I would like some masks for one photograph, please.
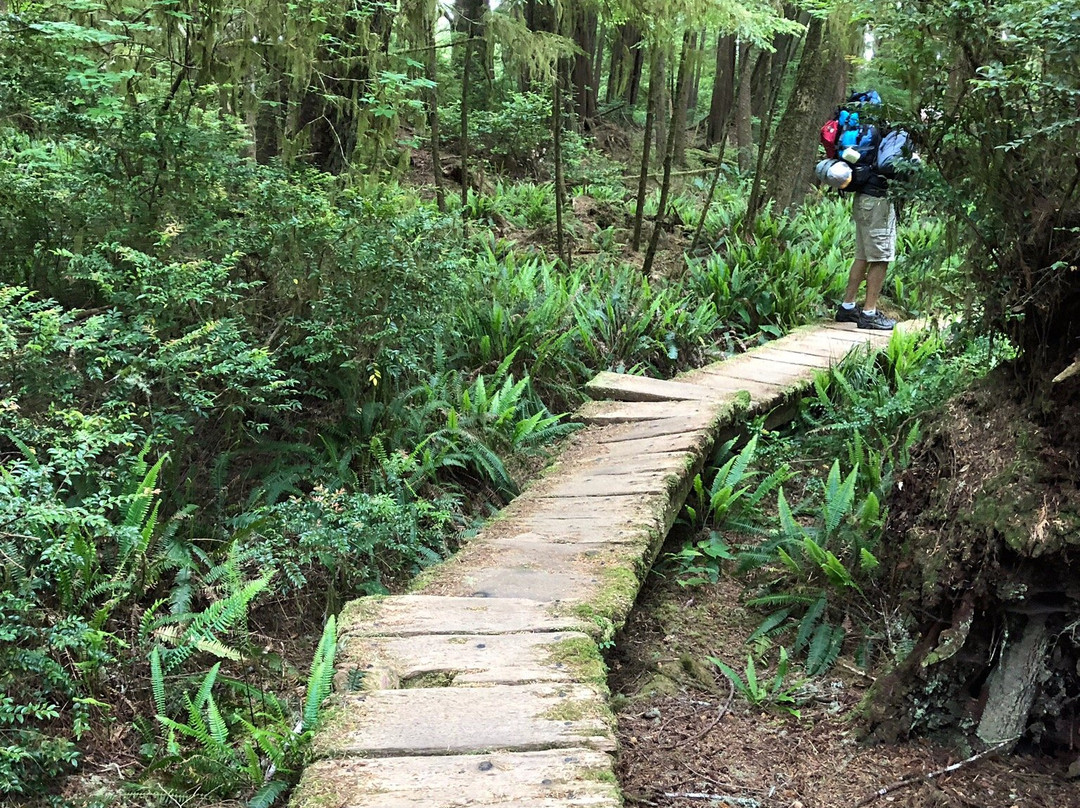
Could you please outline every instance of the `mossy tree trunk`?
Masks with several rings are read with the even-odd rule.
[[[814,17],[809,23],[792,93],[781,118],[764,173],[764,200],[773,200],[776,210],[782,210],[800,202],[809,183],[819,146],[818,131],[840,100],[835,95],[835,89],[845,70],[845,49],[841,38],[828,35],[826,22]]]

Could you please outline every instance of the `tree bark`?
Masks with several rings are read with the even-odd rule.
[[[593,70],[591,84],[594,101],[594,107],[599,106],[599,100],[606,39],[608,35],[606,28],[605,22],[602,18],[598,24],[592,62],[592,66]]]
[[[666,53],[662,47],[660,52],[659,75],[657,85],[657,109],[655,117],[655,153],[658,159],[662,161],[665,157],[670,117],[670,95],[668,87],[668,74]],[[650,94],[652,93],[651,80],[650,82]]]
[[[487,15],[489,9],[488,0],[454,0],[454,12],[453,29],[466,44],[457,46],[456,50],[460,50],[462,59],[471,73],[470,84],[473,88],[474,98],[470,101],[474,106],[481,107],[486,106],[491,51],[486,37]]]
[[[988,695],[976,733],[980,740],[989,745],[1006,744],[1010,750],[1027,729],[1030,713],[1040,681],[1046,672],[1045,658],[1050,639],[1045,615],[1034,615],[1027,619],[1018,637],[1014,639],[1010,636],[998,661],[987,681]]]
[[[557,63],[553,83],[552,97],[553,101],[552,112],[552,120],[554,156],[556,218],[556,241],[559,258],[568,271],[570,267],[570,257],[565,238],[564,219],[564,203],[565,193],[563,171],[562,148],[562,101],[560,88],[562,83],[562,76],[561,65]]]
[[[744,226],[747,232],[752,232],[756,216],[763,204],[762,194],[764,181],[764,171],[766,154],[773,134],[773,121],[778,108],[783,76],[783,70],[786,66],[786,57],[782,64],[780,78],[774,81],[770,76],[769,85],[769,94],[758,137],[758,148],[754,178],[751,192],[747,207],[747,214],[744,220]],[[778,50],[785,47],[783,43],[777,42]],[[775,67],[776,61],[774,51],[772,62]],[[759,66],[765,62],[764,56],[759,62]]]
[[[725,36],[721,34],[717,38],[715,75],[711,99],[706,136],[707,145],[714,144],[725,130],[734,99],[736,60],[736,41],[734,36]]]
[[[827,37],[825,23],[814,16],[809,23],[792,94],[782,116],[764,174],[765,182],[764,198],[773,200],[778,211],[799,203],[804,195],[818,150],[818,130],[836,104],[835,89],[844,72],[844,50],[843,45]]]
[[[625,101],[629,107],[637,103],[645,54],[640,33],[632,24],[624,23],[617,28],[612,39],[611,56],[605,102],[610,103],[619,100]]]
[[[628,105],[632,107],[638,103],[645,58],[645,52],[641,35],[634,28],[634,39],[630,51],[632,58],[629,80],[629,85],[625,93],[625,99]]]
[[[461,110],[460,115],[460,129],[461,133],[460,148],[461,170],[461,212],[463,241],[467,236],[467,225],[469,177],[468,165],[469,155],[469,95],[470,73],[468,66],[471,55],[472,41],[466,41],[463,62]]]
[[[441,157],[438,112],[437,71],[437,61],[434,36],[434,25],[438,17],[426,29],[426,50],[424,60],[425,77],[432,85],[427,92],[427,117],[430,141],[430,150],[437,205],[440,212],[446,213],[446,201]]]
[[[706,33],[703,31],[694,35],[692,53],[693,57],[687,104],[688,113],[695,112],[699,101],[700,85],[702,74],[703,55]],[[687,116],[692,120],[694,115]]]
[[[740,171],[746,175],[750,172],[753,160],[752,97],[751,82],[755,58],[750,58],[755,55],[748,43],[742,43],[739,53],[739,77],[737,99],[736,128],[736,140],[738,151],[738,163]]]
[[[673,101],[672,125],[673,129],[673,157],[675,164],[685,168],[686,160],[687,130],[691,76],[696,68],[697,39],[695,33],[689,35],[679,68],[687,73],[677,83],[676,96]]]
[[[663,50],[654,44],[650,49],[650,72],[649,93],[645,125],[644,125],[640,180],[639,179],[632,244],[632,249],[636,252],[640,247],[644,210],[650,166],[650,151],[653,129],[657,113],[663,64]]]
[[[642,270],[643,274],[648,275],[654,261],[660,236],[667,213],[667,204],[670,191],[671,172],[674,156],[676,127],[674,119],[669,131],[664,160],[664,170],[657,216]],[[676,98],[684,97],[687,80],[687,67],[690,36],[688,32],[684,34],[678,65],[675,92]]]
[[[596,87],[593,82],[593,62],[597,49],[597,34],[598,16],[595,11],[584,11],[579,9],[575,15],[573,33],[574,40],[579,49],[574,58],[572,74],[574,112],[576,116],[578,129],[585,129],[596,114],[596,102],[597,98]]]

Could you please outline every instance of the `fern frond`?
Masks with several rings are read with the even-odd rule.
[[[195,698],[194,703],[197,708],[200,708],[210,700],[213,688],[216,682],[221,665],[220,662],[214,664],[201,683]]]
[[[289,787],[288,782],[276,779],[265,783],[247,803],[247,808],[270,808]]]
[[[303,725],[305,729],[313,727],[317,719],[320,706],[331,691],[337,642],[335,617],[331,616],[326,623],[320,642],[313,659],[309,676],[303,713]]]
[[[827,603],[826,595],[821,595],[807,610],[800,623],[792,653],[799,653],[806,647],[819,623]]]
[[[747,639],[745,643],[749,644],[760,637],[766,636],[784,623],[787,619],[791,612],[790,608],[782,609],[770,615],[755,629]]]
[[[777,507],[781,530],[786,537],[800,537],[804,535],[803,529],[794,519],[793,514],[784,494],[782,485],[778,490]]]
[[[151,505],[156,498],[154,491],[159,473],[169,454],[165,453],[158,460],[146,473],[141,481],[131,494],[132,498],[122,524],[127,528],[141,529]]]
[[[213,740],[218,747],[226,747],[228,743],[228,728],[212,695],[209,695],[205,702],[207,711],[210,733]]]
[[[746,470],[753,458],[756,451],[758,436],[755,434],[737,456],[728,476],[729,484],[733,485],[741,481],[746,472]]]
[[[841,485],[840,481],[839,461],[834,461],[829,477],[823,511],[825,525],[823,539],[827,542],[834,534],[845,517],[850,513],[853,506],[858,468],[852,469]]]
[[[807,674],[811,676],[817,676],[827,671],[838,657],[845,637],[845,633],[842,627],[834,627],[822,622],[818,627],[810,644],[805,667]]]
[[[151,652],[150,660],[151,674],[151,687],[155,708],[158,716],[162,716],[166,714],[166,694],[159,648],[155,647]]]

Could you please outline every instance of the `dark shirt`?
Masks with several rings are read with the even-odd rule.
[[[880,168],[870,165],[857,165],[853,169],[852,181],[846,189],[855,193],[860,193],[875,197],[887,197],[889,180],[895,173],[891,166]]]

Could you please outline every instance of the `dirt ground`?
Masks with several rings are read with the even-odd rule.
[[[706,658],[717,656],[742,675],[748,650],[745,641],[762,618],[742,607],[741,585],[732,579],[689,589],[654,573],[639,597],[638,604],[609,655],[610,684],[618,713],[619,756],[618,773],[628,804],[677,808],[722,804],[742,808],[854,808],[865,805],[896,805],[922,808],[1080,808],[1080,780],[1065,779],[1070,760],[992,755],[963,764],[976,753],[971,749],[948,748],[923,739],[896,745],[862,743],[857,709],[873,679],[843,657],[828,674],[797,689],[799,717],[777,708],[754,708],[732,691],[728,681]],[[794,683],[800,675],[797,662],[787,676]],[[955,771],[938,773],[961,762]]]

